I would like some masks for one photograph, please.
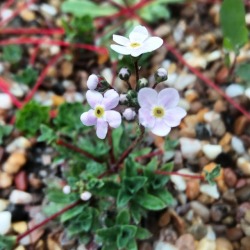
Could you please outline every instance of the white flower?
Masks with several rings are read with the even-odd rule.
[[[69,194],[71,191],[71,187],[69,185],[65,185],[63,188],[63,193],[65,194]]]
[[[136,112],[130,108],[127,108],[123,113],[124,118],[129,121],[134,119],[136,115]]]
[[[125,103],[127,100],[128,102],[127,95],[128,94],[120,94],[120,95],[119,99],[121,103]]]
[[[87,85],[90,90],[95,90],[99,82],[99,79],[97,75],[93,74],[91,74],[88,79],[87,81]]]
[[[86,201],[88,201],[92,196],[92,194],[90,192],[86,191],[84,191],[80,196],[81,200]]]
[[[120,45],[116,45],[112,44],[111,46],[111,50],[112,49],[118,53],[125,55],[130,55],[134,57],[137,57],[144,53],[147,53],[153,51],[157,49],[163,44],[163,40],[161,38],[157,37],[149,37],[149,35],[147,29],[143,26],[136,26],[133,30],[129,35],[129,39],[125,37],[118,35],[113,35],[113,40]]]

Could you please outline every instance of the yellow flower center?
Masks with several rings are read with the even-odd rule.
[[[162,118],[164,116],[165,112],[163,108],[159,106],[157,106],[153,108],[153,116],[155,116],[157,118]]]
[[[134,42],[130,44],[130,47],[134,48],[142,46],[140,45],[142,44],[135,42]]]
[[[97,106],[95,109],[94,113],[97,118],[101,118],[104,114],[105,111],[103,107],[101,106]]]

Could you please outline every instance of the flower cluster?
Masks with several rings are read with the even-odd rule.
[[[180,98],[176,89],[172,88],[166,88],[158,92],[154,89],[158,83],[165,81],[167,78],[167,71],[162,68],[158,69],[155,74],[155,83],[152,88],[148,87],[148,82],[146,78],[137,79],[136,88],[132,89],[129,79],[131,75],[131,71],[127,68],[122,68],[119,73],[119,77],[127,83],[129,89],[126,94],[120,94],[101,77],[93,74],[89,76],[87,83],[89,89],[86,94],[87,101],[91,108],[88,112],[84,112],[80,118],[83,124],[87,126],[95,126],[97,137],[103,139],[107,136],[108,126],[112,128],[116,128],[120,126],[122,121],[122,117],[119,111],[123,109],[120,107],[124,105],[128,106],[122,112],[123,117],[128,121],[134,120],[138,116],[139,124],[150,130],[154,134],[160,136],[165,136],[170,132],[171,128],[179,125],[182,119],[186,114],[185,110],[177,106]],[[113,40],[120,45],[111,45],[111,49],[123,55],[130,55],[134,58],[139,56],[144,53],[150,52],[158,48],[163,44],[163,40],[158,37],[150,37],[146,28],[142,26],[138,26],[133,29],[128,38],[118,35],[113,35]],[[135,70],[138,71],[137,67]]]

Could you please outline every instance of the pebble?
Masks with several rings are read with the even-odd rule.
[[[207,227],[202,223],[196,223],[192,225],[188,230],[189,233],[193,235],[193,236],[196,240],[200,240],[204,237],[206,236],[207,232]]]
[[[207,123],[211,123],[212,121],[220,119],[220,114],[216,113],[218,112],[212,111],[208,111],[210,112],[206,112],[204,115],[204,119]]]
[[[196,250],[216,250],[216,245],[215,241],[210,240],[206,238],[203,238],[198,244]]]
[[[241,250],[249,250],[250,242],[250,237],[248,236],[249,237],[245,237],[241,239]]]
[[[13,174],[17,173],[23,166],[26,162],[26,157],[25,153],[17,151],[11,154],[7,160],[3,165],[3,169],[6,173]]]
[[[16,204],[28,204],[32,202],[32,195],[26,192],[18,190],[13,190],[10,195],[9,199],[11,203]]]
[[[16,222],[12,224],[12,227],[15,232],[19,234],[24,233],[26,230],[27,232],[28,227],[27,223],[24,221],[19,221],[21,222]]]
[[[0,171],[0,188],[4,188],[3,189],[7,188],[11,186],[13,181],[13,177],[7,173],[3,172]]]
[[[239,157],[237,160],[237,166],[241,171],[244,175],[250,175],[250,161],[249,161],[243,157]]]
[[[198,123],[195,127],[196,137],[200,140],[207,140],[209,139],[211,135],[210,131],[207,126],[208,125],[206,125],[202,123]]]
[[[222,147],[221,145],[217,145],[207,144],[203,146],[202,149],[203,152],[208,159],[212,160],[216,158],[222,151]]]
[[[22,136],[15,138],[11,143],[7,145],[6,150],[6,152],[10,153],[14,153],[14,151],[25,149],[27,149],[31,147],[31,142],[26,138]]]
[[[195,249],[195,244],[194,237],[190,234],[184,234],[180,236],[177,240],[175,246],[176,244],[177,249],[186,250],[191,250]]]
[[[233,246],[228,239],[224,238],[217,238],[216,241],[216,250],[234,250]]]
[[[11,99],[9,95],[4,93],[0,93],[0,101],[1,99],[0,105],[0,109],[2,109],[7,110],[12,108],[12,103]]]
[[[9,203],[8,200],[0,199],[0,212],[1,212],[6,209]]]
[[[210,210],[211,219],[215,222],[219,222],[228,215],[231,209],[232,208],[228,205],[223,203],[216,203],[218,204],[213,204]]]
[[[203,193],[213,198],[218,199],[220,195],[217,188],[217,185],[203,184],[201,184],[200,189],[201,193]]]
[[[235,187],[236,184],[238,179],[237,180],[237,176],[234,171],[230,168],[224,168],[223,175],[224,173],[224,180],[227,186],[231,188],[234,187]]]
[[[236,84],[232,84],[228,86],[225,91],[227,95],[231,97],[235,97],[240,96],[244,94],[244,87],[240,86],[242,85]]]
[[[201,146],[201,142],[199,140],[195,139],[191,139],[186,137],[182,137],[181,139],[180,137],[180,146],[181,152],[184,158],[188,159],[192,159],[196,158],[197,155],[200,151],[202,147]],[[192,145],[192,147],[189,146]]]
[[[243,233],[240,227],[235,227],[231,228],[228,228],[226,232],[226,238],[230,241],[237,241],[241,239],[243,235]]]
[[[234,128],[234,131],[236,135],[242,135],[240,134],[244,133],[245,130],[248,123],[249,123],[248,118],[243,115],[241,116],[240,116],[235,120],[233,128]]]
[[[41,4],[40,8],[42,12],[51,16],[53,16],[57,15],[57,9],[53,6],[48,4],[42,3],[44,4]]]
[[[214,134],[216,136],[221,137],[225,134],[226,130],[226,128],[224,122],[220,119],[216,119],[214,120],[210,123],[210,127],[213,135]]]
[[[188,182],[187,180],[186,187],[187,185],[186,189],[186,193],[187,197],[189,200],[193,200],[197,198],[200,192],[200,185],[198,180],[189,180]]]
[[[160,227],[164,227],[168,225],[171,219],[171,216],[168,210],[164,212],[160,217],[158,224]]]
[[[25,171],[21,171],[18,173],[17,174],[14,179],[15,185],[17,189],[22,191],[26,191],[28,187],[28,184],[27,175]]]
[[[0,235],[5,235],[10,230],[11,226],[11,213],[8,211],[2,211],[4,212],[0,212],[0,223],[1,221],[0,228]]]
[[[170,178],[170,180],[174,183],[176,190],[180,191],[184,191],[186,188],[186,183],[183,177],[175,175],[171,175]]]
[[[235,194],[237,198],[240,202],[249,201],[250,199],[250,185],[248,185],[250,184],[246,185],[238,189],[236,189]]]
[[[235,136],[233,136],[231,141],[231,145],[233,149],[234,149],[237,154],[243,154],[245,151],[245,149],[243,141],[239,138]]]
[[[23,9],[25,10],[21,11],[20,15],[22,19],[28,22],[34,21],[36,18],[36,16],[34,12],[28,9]]]
[[[250,100],[250,88],[247,88],[245,91],[245,96],[247,96]]]
[[[182,74],[181,76],[180,74],[176,81],[174,85],[174,87],[178,90],[182,90],[191,85],[192,84],[194,84],[196,80],[196,76],[192,74]]]
[[[158,241],[154,244],[154,248],[152,249],[157,250],[178,250],[174,245],[164,242],[160,241]]]
[[[195,214],[199,215],[202,219],[204,222],[208,222],[210,217],[210,212],[208,208],[201,203],[197,201],[193,201],[189,203],[191,204],[190,205],[193,210],[194,210]]]

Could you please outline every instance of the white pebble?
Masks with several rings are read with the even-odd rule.
[[[9,95],[4,93],[0,93],[0,109],[4,109],[7,110],[11,108],[12,107],[12,103],[11,99]]]
[[[217,145],[207,144],[203,146],[202,149],[203,152],[208,159],[212,160],[216,158],[222,151],[222,147],[221,145]]]
[[[248,88],[245,90],[245,94],[250,100],[250,88]]]
[[[203,193],[213,198],[218,199],[219,197],[219,193],[217,187],[217,185],[203,184],[201,184],[200,189],[201,193]]]
[[[183,75],[179,75],[179,78],[178,76],[176,83],[175,81],[174,87],[179,90],[182,90],[189,86],[189,85],[194,84],[194,83],[196,80],[196,76],[192,74],[181,74]]]
[[[204,120],[208,123],[210,123],[215,120],[220,119],[220,114],[214,111],[210,111],[204,114]]]
[[[11,9],[6,9],[4,10],[3,10],[0,12],[1,16],[0,16],[2,21],[6,20],[7,19],[12,16],[13,12]]]
[[[6,148],[6,152],[11,153],[12,153],[20,149],[22,150],[25,149],[29,148],[31,146],[31,142],[26,138],[21,136],[15,139],[9,144],[8,144]]]
[[[169,243],[160,241],[158,241],[154,244],[154,248],[152,249],[157,250],[178,250],[175,246]]]
[[[170,180],[174,183],[176,190],[182,191],[186,190],[186,184],[185,180],[182,176],[174,175],[170,175]]]
[[[47,14],[51,16],[55,16],[57,13],[57,11],[55,7],[51,5],[47,4],[46,5],[45,3],[40,6],[41,11],[42,11]]]
[[[18,190],[13,190],[10,195],[9,199],[11,203],[16,204],[28,204],[32,202],[32,195],[26,192]]]
[[[207,227],[207,232],[206,237],[208,240],[215,241],[216,240],[216,236],[215,233],[210,225],[208,226]]]
[[[8,211],[2,211],[4,212],[0,212],[0,235],[5,235],[10,230],[11,226],[11,213]]]
[[[180,138],[180,146],[181,152],[184,158],[189,159],[194,159],[200,151],[201,149],[201,144],[199,140],[195,139],[188,138],[184,137]],[[191,145],[193,146],[190,146]]]
[[[241,85],[237,84],[233,84],[229,85],[226,89],[226,91],[225,91],[228,96],[232,97],[236,97],[244,94],[244,89]]]
[[[235,136],[233,136],[231,142],[231,144],[232,148],[237,152],[235,153],[242,154],[245,152],[245,148],[242,140]]]
[[[56,45],[52,45],[50,48],[50,54],[53,55],[57,55],[60,51],[60,47]]]

